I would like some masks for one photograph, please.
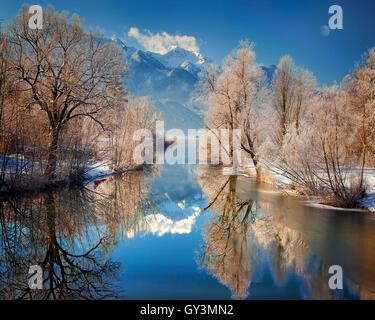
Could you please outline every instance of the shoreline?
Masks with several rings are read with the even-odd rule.
[[[45,192],[49,190],[56,191],[54,190],[82,187],[101,179],[106,179],[112,176],[148,169],[146,165],[139,165],[132,168],[126,168],[114,170],[110,169],[105,163],[99,163],[99,164],[90,168],[86,173],[84,178],[78,182],[72,182],[67,180],[59,181],[49,184],[45,184],[39,188],[25,188],[16,190],[1,192],[0,195],[0,202],[3,202],[14,197],[21,196],[30,196]],[[301,199],[301,202],[308,206],[317,207],[341,211],[364,212],[375,214],[375,193],[368,193],[366,196],[359,200],[359,206],[354,208],[347,208],[330,205],[325,203],[323,198],[317,197],[308,197],[308,199],[296,190],[289,188],[287,184],[268,174],[259,181],[276,189],[272,192],[282,193],[283,195]],[[248,178],[257,179],[251,167],[246,167],[239,172],[234,173],[230,167],[222,167],[222,175],[234,175],[243,176]]]
[[[313,207],[319,207],[334,210],[341,211],[364,212],[371,214],[375,214],[375,194],[372,189],[374,188],[369,188],[371,191],[358,201],[358,207],[350,208],[340,207],[331,205],[325,203],[324,199],[320,197],[309,197],[308,196],[309,200],[301,200],[305,205]],[[280,192],[286,196],[290,196],[296,198],[301,198],[306,197],[298,192],[297,190],[291,189],[285,181],[282,181],[275,176],[269,172],[259,181],[274,188],[276,190],[273,192]],[[230,167],[223,167],[223,174],[227,175],[231,173],[237,175],[246,177],[256,179],[256,176],[253,168],[251,167],[244,167],[242,171],[243,172],[233,173]]]
[[[18,196],[27,195],[36,195],[36,194],[48,191],[48,189],[56,190],[60,189],[78,187],[82,187],[87,185],[99,179],[105,179],[111,176],[114,176],[130,172],[138,171],[147,169],[150,165],[145,164],[137,165],[131,168],[115,169],[111,169],[107,163],[103,162],[97,162],[92,166],[88,168],[82,179],[78,181],[70,181],[68,176],[65,180],[56,181],[52,183],[40,183],[40,186],[36,187],[35,186],[28,188],[21,188],[10,190],[0,191],[0,201],[5,201],[10,198]],[[164,150],[165,150],[176,142],[175,140],[164,140]]]
[[[88,175],[89,172],[97,169],[102,166],[94,167],[87,171],[86,176],[82,181],[78,182],[69,182],[68,180],[58,181],[49,184],[45,184],[39,188],[23,188],[17,189],[10,191],[4,191],[0,193],[0,202],[3,202],[15,197],[24,196],[30,196],[37,195],[44,192],[59,190],[64,189],[84,187],[93,182],[99,179],[106,179],[112,176],[114,176],[132,172],[144,170],[146,167],[143,165],[139,165],[132,168],[127,168],[115,170],[108,171],[104,170],[97,174],[92,175]]]

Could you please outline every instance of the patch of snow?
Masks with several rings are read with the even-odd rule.
[[[366,182],[367,186],[367,194],[364,198],[360,200],[360,207],[365,208],[371,212],[375,212],[375,168],[366,168],[364,172],[364,178]]]
[[[374,193],[366,195],[363,199],[360,200],[360,206],[363,208],[365,208],[371,212],[374,212],[375,214],[375,193]]]
[[[371,212],[375,212],[375,168],[365,168],[364,173],[364,179],[366,183],[367,189],[367,195],[362,199],[359,202],[361,208],[369,210]],[[291,180],[284,176],[282,171],[274,169],[270,174],[272,180],[277,184],[279,183],[285,185],[289,185],[291,182]],[[352,176],[359,175],[359,168],[352,167],[343,169]],[[327,206],[320,204],[316,202],[306,203],[309,205],[318,206],[322,206],[327,207]],[[333,206],[329,208],[334,208]]]
[[[359,212],[363,212],[366,210],[362,209],[344,208],[336,207],[328,205],[323,204],[317,201],[303,201],[303,203],[307,206],[318,208],[333,210],[340,211],[348,211],[352,212],[354,211]]]
[[[108,164],[109,163],[100,162],[96,162],[88,169],[85,175],[87,180],[93,180],[97,178],[108,176],[113,173],[113,170],[111,170]]]
[[[206,57],[200,53],[186,50],[179,47],[175,47],[171,49],[171,50],[164,54],[150,53],[153,57],[157,59],[167,67],[170,68],[176,68],[180,66],[184,63],[189,63],[198,66],[203,66],[201,65],[212,63],[212,60]]]

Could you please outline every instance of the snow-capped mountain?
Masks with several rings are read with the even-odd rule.
[[[160,61],[155,54],[126,47],[124,50],[126,54],[127,65],[128,71],[124,78],[125,85],[129,93],[137,96],[142,95],[152,96],[156,100],[172,100],[177,101],[181,104],[185,104],[189,101],[190,95],[199,79],[199,73],[201,69],[196,64],[184,64],[183,66],[171,67],[165,64],[165,61]]]
[[[186,131],[189,128],[203,128],[203,119],[196,107],[192,106],[189,102],[196,85],[200,78],[200,72],[204,66],[213,63],[211,59],[198,52],[191,52],[178,47],[174,48],[165,54],[159,54],[140,50],[127,46],[119,39],[112,39],[116,44],[123,48],[126,58],[127,68],[127,72],[124,77],[124,81],[127,92],[135,96],[150,96],[154,101],[155,108],[162,113],[166,129],[175,128],[179,128]],[[276,68],[274,65],[267,67],[262,67],[270,83]]]
[[[188,51],[178,47],[175,47],[169,51],[165,54],[161,55],[162,54],[152,53],[155,58],[163,63],[167,67],[171,68],[175,68],[182,67],[183,64],[189,64],[196,65],[199,69],[199,67],[204,65],[213,63],[213,61],[207,57],[203,56],[201,53],[197,52]]]
[[[196,83],[199,79],[199,74],[204,66],[213,63],[211,59],[202,55],[201,53],[188,51],[178,47],[174,48],[165,54],[159,54],[140,50],[127,46],[119,39],[112,40],[124,49],[127,62],[128,72],[124,80],[129,92],[136,95],[150,95],[159,99],[164,99],[170,98],[184,104],[188,101]]]
[[[199,78],[199,74],[203,66],[211,60],[200,54],[187,51],[180,48],[175,48],[164,55],[154,53],[140,50],[127,46],[119,39],[111,39],[116,43],[123,48],[126,58],[127,68],[127,72],[124,78],[125,87],[128,93],[135,96],[150,96],[154,101],[155,108],[162,113],[166,129],[175,128],[179,128],[186,131],[189,128],[201,128],[203,125],[203,120],[201,116],[186,106]]]

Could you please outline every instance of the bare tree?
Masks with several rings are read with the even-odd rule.
[[[242,135],[241,144],[242,148],[251,158],[258,175],[260,174],[256,152],[256,136],[257,138],[256,125],[257,119],[256,108],[261,96],[264,92],[261,90],[264,77],[263,73],[259,67],[255,65],[255,54],[252,44],[247,42],[241,42],[239,46],[226,60],[223,68],[219,74],[216,66],[205,70],[204,77],[205,81],[202,85],[206,93],[206,98],[208,105],[206,116],[206,125],[208,129],[228,129],[232,131],[235,129],[241,129]],[[233,157],[233,145],[230,143],[229,157]]]
[[[86,117],[92,120],[105,129],[105,124],[102,119],[102,115],[115,104],[113,91],[122,90],[121,77],[124,71],[124,58],[121,50],[115,45],[102,39],[99,34],[84,32],[79,18],[75,15],[69,20],[66,12],[58,13],[50,8],[44,11],[44,24],[41,30],[33,30],[28,27],[28,14],[25,7],[9,27],[10,35],[10,45],[12,58],[11,71],[14,78],[30,96],[26,107],[37,107],[47,116],[49,124],[49,137],[45,175],[50,180],[54,179],[57,162],[57,154],[61,132],[72,119]]]
[[[8,53],[7,44],[8,40],[6,36],[2,31],[0,28],[0,128],[1,128],[4,103],[5,97],[5,89],[7,76],[8,58]]]
[[[360,163],[361,170],[360,173],[360,183],[363,184],[364,176],[364,169],[368,160],[368,155],[369,151],[372,151],[372,156],[374,159],[375,151],[374,144],[375,146],[375,48],[372,48],[363,58],[361,63],[357,65],[353,74],[346,79],[348,87],[348,91],[350,96],[350,102],[353,114],[357,119],[357,124],[352,128],[356,131],[357,139],[356,143],[353,147],[358,150],[361,158]]]
[[[309,97],[312,93],[315,86],[315,80],[311,73],[304,69],[296,67],[290,55],[282,57],[276,70],[272,84],[272,89],[274,98],[274,102],[277,112],[279,125],[276,129],[274,139],[279,146],[283,143],[283,139],[286,134],[289,125],[294,124],[298,133],[301,113]]]
[[[355,123],[350,112],[347,93],[336,85],[317,92],[309,100],[309,107],[305,112],[298,129],[294,126],[289,126],[281,146],[274,145],[263,155],[262,160],[271,170],[286,177],[293,182],[297,189],[307,194],[321,197],[325,202],[342,207],[355,207],[358,201],[364,194],[362,183],[357,183],[350,168],[356,161],[349,151],[353,142],[353,127]],[[262,150],[268,149],[266,145]]]
[[[156,128],[154,123],[161,118],[159,115],[153,112],[151,101],[146,97],[139,97],[137,98],[129,97],[127,101],[126,107],[118,108],[113,115],[113,123],[111,132],[108,133],[109,149],[109,153],[113,161],[114,169],[119,170],[126,168],[132,168],[138,165],[133,160],[133,151],[137,144],[137,142],[133,140],[133,136],[137,129],[147,129],[154,133]]]

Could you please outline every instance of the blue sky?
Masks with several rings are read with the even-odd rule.
[[[194,37],[201,53],[210,57],[219,63],[233,50],[241,39],[247,39],[254,42],[258,64],[277,64],[282,55],[290,54],[298,65],[305,67],[314,73],[320,85],[338,83],[352,69],[354,64],[367,49],[375,45],[375,0],[231,0],[185,0],[152,0],[122,1],[118,0],[94,1],[81,0],[47,1],[38,0],[29,4],[38,4],[44,7],[51,3],[58,11],[66,10],[70,13],[77,13],[83,21],[86,28],[102,28],[107,36],[115,35],[124,39],[128,45],[142,47],[135,38],[127,36],[130,28],[137,28],[141,34],[148,36],[164,32],[171,36],[176,35]],[[328,7],[334,4],[341,5],[344,13],[344,30],[332,30],[328,36],[322,36],[321,27],[329,23]],[[0,18],[8,22],[16,15],[25,1],[11,0],[2,0],[1,5]]]

